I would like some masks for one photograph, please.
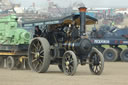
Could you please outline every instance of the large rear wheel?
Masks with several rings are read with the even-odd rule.
[[[99,75],[103,72],[104,66],[104,58],[101,52],[96,49],[97,48],[92,48],[92,50],[90,54],[89,61],[90,64],[89,65],[90,70],[93,74],[98,75]]]
[[[31,42],[29,46],[28,53],[28,62],[31,69],[32,70],[39,73],[42,73],[47,71],[49,67],[50,63],[50,57],[51,59],[50,54],[50,46],[48,41],[44,38],[41,38],[37,37],[39,38],[34,38]]]

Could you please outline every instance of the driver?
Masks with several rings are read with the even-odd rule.
[[[42,32],[39,28],[39,26],[35,26],[35,33],[33,37],[40,37],[42,33]]]

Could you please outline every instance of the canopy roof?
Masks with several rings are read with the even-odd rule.
[[[78,14],[72,14],[72,15],[64,17],[51,19],[43,20],[38,20],[28,21],[23,23],[23,26],[30,26],[43,25],[52,25],[61,24],[59,25],[63,24],[61,25],[66,24],[71,24],[75,21],[76,24],[79,25],[80,25],[80,15]],[[97,23],[95,22],[99,21],[97,19],[92,17],[88,15],[86,15],[86,25],[95,24]]]

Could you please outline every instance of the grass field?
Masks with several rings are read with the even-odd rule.
[[[117,46],[120,47],[122,49],[126,49],[128,47],[125,45],[121,45]],[[108,45],[102,45],[102,47],[107,48],[111,47]]]

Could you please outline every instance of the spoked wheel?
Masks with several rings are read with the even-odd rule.
[[[8,56],[7,59],[7,68],[11,70],[13,70],[15,66],[15,61],[13,57],[12,56]]]
[[[90,61],[89,67],[91,72],[96,75],[100,75],[103,71],[104,67],[104,58],[101,52],[99,51],[95,48],[93,48],[91,54],[90,52],[89,63]]]
[[[62,64],[63,70],[66,75],[74,75],[77,69],[78,64],[76,54],[75,56],[74,52],[70,51],[66,51],[63,57]]]
[[[64,73],[63,69],[62,64],[59,64],[58,67],[62,73],[63,71]]]
[[[39,38],[34,38],[31,42],[29,46],[28,55],[28,62],[31,69],[36,72],[41,73],[46,72],[48,70],[50,63],[50,46],[48,41],[44,38],[41,38],[37,37]]]

